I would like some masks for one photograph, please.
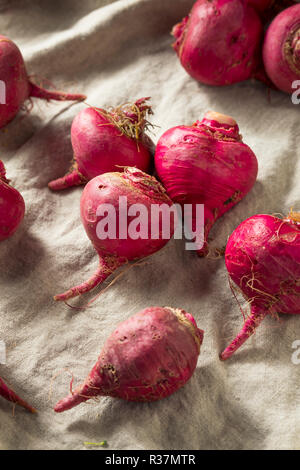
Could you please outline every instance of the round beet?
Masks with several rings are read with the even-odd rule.
[[[191,126],[179,126],[169,129],[159,140],[156,148],[155,159],[155,165],[157,173],[172,200],[183,205],[191,203],[194,209],[197,204],[204,204],[204,245],[197,250],[200,256],[206,255],[208,250],[208,235],[215,221],[245,197],[255,183],[258,169],[257,160],[251,149],[242,142],[242,137],[239,133],[239,128],[235,120],[230,117],[213,112],[208,112],[202,121],[198,121]],[[189,223],[193,233],[197,230],[194,211]]]
[[[223,361],[232,356],[255,331],[258,326],[267,315],[288,314],[300,314],[300,214],[291,213],[289,217],[283,220],[269,215],[256,215],[241,223],[229,238],[225,255],[226,267],[231,278],[240,289],[250,305],[251,312],[240,332],[220,356]]]
[[[158,217],[158,227],[157,234],[152,233],[155,216],[152,212],[155,206],[158,210],[162,206],[171,207],[172,203],[161,184],[153,177],[135,168],[128,168],[122,173],[113,172],[101,175],[91,180],[84,189],[81,200],[81,218],[86,232],[99,256],[99,267],[95,274],[88,281],[70,289],[63,294],[53,297],[58,301],[65,301],[89,291],[101,283],[120,266],[130,261],[146,257],[160,250],[169,240],[172,236],[174,231],[174,219],[170,218],[170,225],[168,233],[163,232],[162,225],[162,218]],[[137,204],[142,206],[141,217],[143,225],[147,230],[146,234],[141,233],[137,238],[133,238],[130,231],[130,226],[137,218],[130,213],[130,208],[134,208]],[[115,214],[115,231],[108,236],[102,231],[99,235],[99,226],[105,222],[102,228],[107,224],[112,226],[114,222],[113,218]],[[109,221],[110,213],[106,216],[98,212],[108,206],[114,210]],[[125,207],[120,206],[126,197]]]
[[[143,171],[148,172],[151,166],[151,155],[153,144],[145,132],[148,126],[147,115],[152,113],[151,108],[147,103],[148,98],[142,98],[131,104],[127,104],[108,111],[93,107],[82,110],[74,119],[71,130],[71,136],[74,155],[74,162],[71,171],[63,177],[49,183],[49,188],[53,190],[61,190],[73,186],[85,184],[91,179],[104,173],[116,171],[120,172],[123,167],[136,167]]]
[[[42,88],[31,82],[27,74],[24,61],[21,53],[18,47],[11,40],[4,36],[0,35],[0,75],[1,79],[4,83],[5,93],[5,104],[0,104],[0,128],[4,127],[7,123],[11,121],[19,111],[26,100],[31,97],[35,97],[48,100],[52,100],[65,101],[65,100],[78,101],[84,100],[87,96],[79,94],[70,94],[58,91],[52,91]]]
[[[196,367],[204,332],[198,329],[194,318],[183,310],[166,307],[150,307],[131,317],[119,325],[106,342],[100,354],[98,361],[82,385],[67,397],[57,403],[54,409],[57,412],[62,412],[70,409],[91,398],[99,396],[108,396],[131,401],[152,402],[169,396],[186,384],[193,374]]]
[[[263,47],[263,59],[266,72],[269,77],[278,89],[290,94],[295,90],[293,83],[300,80],[300,5],[295,5],[278,14],[269,27],[266,34]]]
[[[262,23],[256,11],[243,0],[198,0],[194,5],[189,15],[173,28],[173,35],[176,40],[173,46],[178,55],[182,65],[191,76],[202,83],[219,86],[228,85],[248,79],[254,76],[260,65],[260,45],[262,40],[263,30]]]

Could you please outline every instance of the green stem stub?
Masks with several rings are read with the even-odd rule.
[[[103,447],[107,446],[107,442],[105,439],[104,441],[96,443],[90,442],[84,442],[84,445],[87,447]]]

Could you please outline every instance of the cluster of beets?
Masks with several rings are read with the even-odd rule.
[[[132,103],[108,110],[94,107],[86,107],[74,119],[71,131],[74,159],[72,168],[67,175],[49,183],[50,190],[61,190],[72,186],[85,185],[81,200],[81,218],[86,232],[99,256],[99,268],[89,280],[55,297],[56,301],[64,301],[88,292],[103,282],[118,268],[128,262],[146,257],[160,250],[169,240],[163,237],[161,222],[158,238],[140,239],[121,238],[101,240],[97,237],[98,207],[108,202],[118,208],[119,196],[126,196],[128,206],[138,203],[149,209],[154,204],[204,205],[204,244],[198,250],[198,256],[206,256],[209,251],[208,237],[214,223],[247,195],[256,181],[258,169],[257,157],[242,140],[237,123],[232,117],[209,111],[203,119],[189,126],[181,125],[170,129],[162,135],[155,147],[148,135],[148,115],[152,113],[147,97]],[[120,325],[108,339],[95,366],[83,384],[56,405],[55,411],[62,412],[94,397],[109,396],[138,401],[153,401],[170,395],[189,380],[195,370],[204,332],[199,330],[192,315],[180,309],[151,307],[131,317]],[[242,292],[250,307],[250,312],[241,331],[220,356],[223,361],[227,359],[249,338],[266,315],[300,314],[300,214],[292,212],[283,220],[272,215],[256,215],[242,222],[229,238],[224,256],[229,275]],[[258,14],[269,13],[272,1],[198,0],[189,15],[173,31],[176,38],[175,48],[184,66],[192,76],[205,83],[223,85],[264,74],[259,52],[264,28]],[[300,78],[300,5],[295,5],[279,14],[268,28],[263,47],[264,66],[269,78],[279,88],[290,93],[293,81]],[[29,81],[20,51],[10,40],[1,36],[0,41],[0,69],[9,78],[7,106],[0,106],[0,124],[1,128],[13,118],[28,97],[83,100],[85,96],[45,90]],[[0,241],[8,238],[16,231],[24,216],[25,204],[21,194],[9,184],[3,164],[0,160]],[[0,377],[0,395],[34,412],[33,408],[17,396]],[[196,224],[192,214],[189,227],[194,231]],[[149,234],[153,222],[149,216]],[[151,176],[154,165],[156,177]],[[170,239],[175,228],[173,223]]]

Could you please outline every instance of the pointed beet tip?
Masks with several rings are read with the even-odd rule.
[[[36,409],[23,400],[22,399],[18,399],[20,400],[15,402],[14,403],[22,407],[33,414],[37,414],[39,412]]]
[[[60,413],[69,410],[83,402],[87,401],[89,399],[88,396],[82,396],[81,393],[81,389],[78,389],[78,392],[74,392],[73,394],[70,394],[61,400],[55,405],[54,410],[56,413]]]
[[[87,179],[75,168],[74,170],[68,173],[64,176],[55,180],[50,181],[48,184],[49,189],[53,191],[57,191],[66,189],[72,187],[81,185],[87,183]]]
[[[198,332],[198,336],[201,343],[201,345],[202,345],[204,337],[204,330],[197,328]]]
[[[220,353],[219,356],[220,361],[226,361],[224,360],[228,359],[223,357],[223,353]]]
[[[54,410],[56,413],[60,413],[64,411],[65,411],[64,402],[64,400],[59,401],[56,405],[55,404]]]

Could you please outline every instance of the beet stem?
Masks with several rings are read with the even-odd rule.
[[[256,329],[267,315],[269,314],[268,310],[261,310],[254,306],[251,310],[251,313],[245,322],[243,327],[240,332],[227,348],[220,355],[220,360],[224,361],[230,358],[245,342],[255,331]]]

